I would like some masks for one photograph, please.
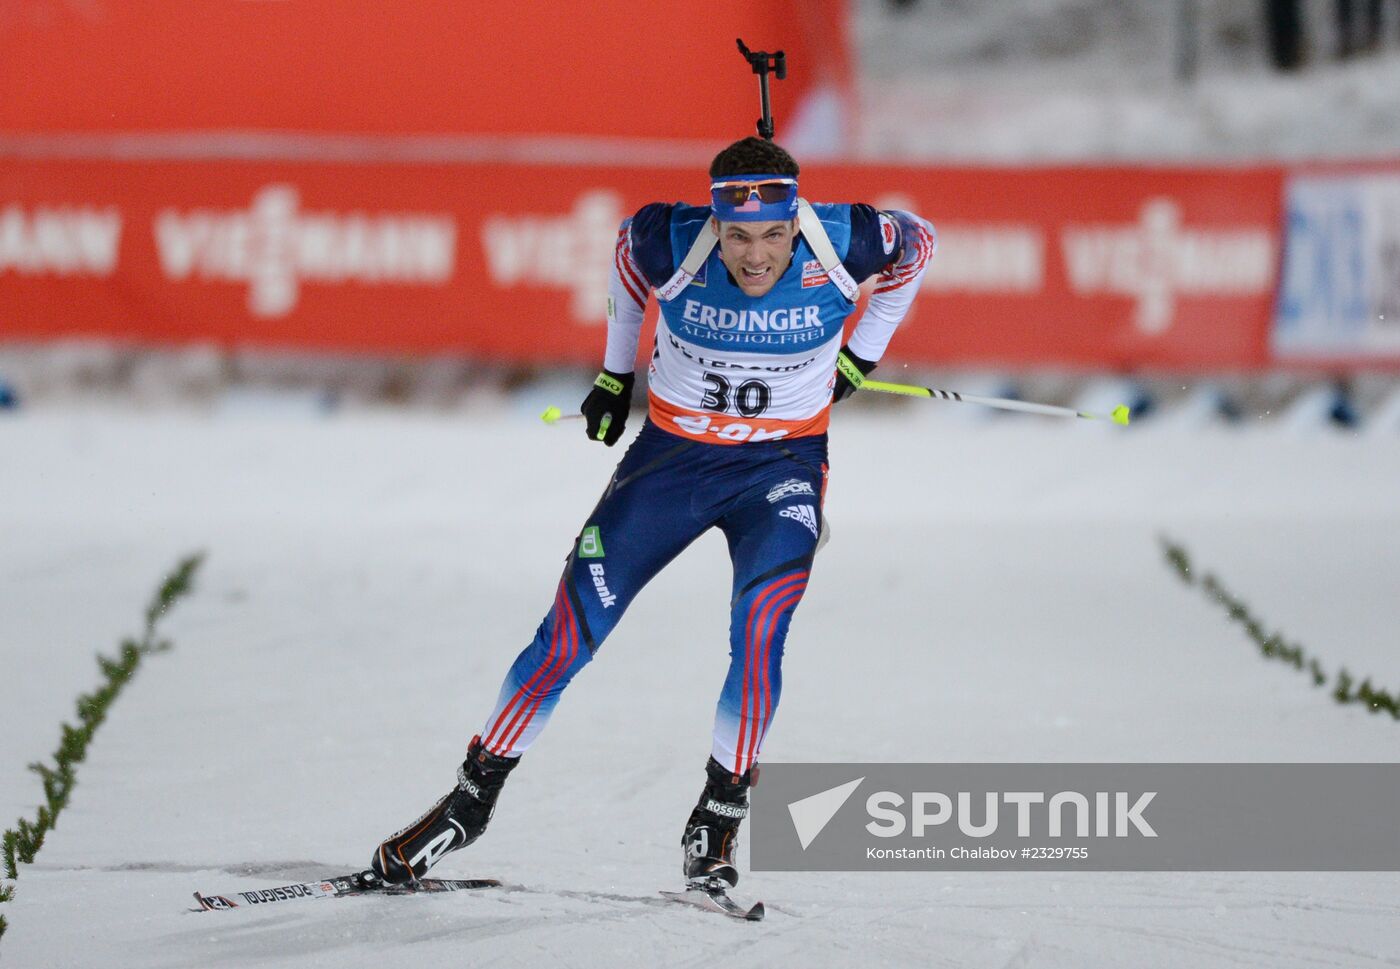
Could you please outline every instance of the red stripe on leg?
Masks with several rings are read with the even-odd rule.
[[[808,573],[802,572],[773,580],[757,595],[752,603],[745,631],[745,661],[743,686],[741,694],[738,741],[736,745],[736,757],[735,774],[742,774],[745,769],[745,734],[752,742],[752,731],[746,730],[750,719],[750,707],[755,720],[758,712],[756,689],[750,689],[757,676],[754,660],[757,644],[755,632],[754,618],[764,603],[793,583],[804,580]]]
[[[542,685],[530,708],[529,712],[511,737],[506,750],[512,749],[519,740],[541,705],[544,698],[571,665],[576,655],[578,642],[576,620],[566,599],[565,603],[563,628],[567,654],[562,650],[558,659],[563,661],[556,664],[549,677]]]
[[[512,708],[528,694],[548,669],[560,641],[560,614],[564,599],[564,582],[561,581],[556,597],[554,609],[555,615],[555,626],[550,649],[545,660],[526,683],[519,688],[497,717],[495,723],[488,732],[482,745],[495,754],[503,754],[503,750],[498,746],[499,739],[496,735],[500,730]],[[521,711],[517,710],[511,721],[512,726],[519,717]],[[510,731],[509,725],[505,730]]]
[[[767,655],[777,623],[777,618],[788,603],[797,601],[805,590],[807,573],[800,573],[791,581],[785,582],[782,588],[769,597],[759,621],[755,644],[762,642],[762,647],[758,650],[759,658],[756,675],[761,685],[761,690],[756,690],[754,698],[754,713],[755,727],[750,733],[748,746],[740,763],[749,765],[753,764],[766,724],[767,712],[771,710],[767,664]],[[760,700],[764,701],[764,706],[760,707]]]
[[[764,637],[764,644],[760,659],[760,665],[762,672],[762,693],[763,707],[759,724],[751,736],[748,760],[751,765],[756,760],[771,719],[772,708],[771,689],[771,678],[769,672],[769,656],[778,625],[789,606],[795,606],[801,599],[806,587],[805,582],[786,593],[784,598],[774,604],[771,614],[771,622]]]

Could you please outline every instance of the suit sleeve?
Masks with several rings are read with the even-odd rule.
[[[911,213],[897,210],[876,213],[873,220],[866,216],[860,220],[862,235],[858,245],[855,233],[857,228],[856,208],[870,209],[866,206],[853,207],[852,241],[846,262],[850,264],[853,252],[864,258],[863,269],[875,262],[879,269],[854,277],[862,280],[876,274],[877,281],[865,312],[852,331],[848,344],[850,350],[862,359],[877,361],[883,356],[896,328],[909,312],[929,262],[937,248],[936,232],[930,223]]]
[[[669,228],[671,206],[655,203],[644,207],[620,225],[609,280],[607,330],[604,368],[615,373],[631,373],[634,369],[646,303],[651,289],[664,283],[670,275],[671,251]]]

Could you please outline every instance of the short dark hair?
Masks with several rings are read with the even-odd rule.
[[[755,174],[771,174],[798,177],[800,170],[798,164],[787,151],[775,143],[761,138],[751,136],[731,144],[716,155],[711,164],[709,174],[712,179],[727,176]]]

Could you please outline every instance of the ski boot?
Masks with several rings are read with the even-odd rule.
[[[470,845],[483,833],[492,815],[499,792],[519,759],[497,756],[485,750],[478,737],[473,739],[464,762],[458,769],[458,784],[418,820],[381,843],[372,858],[371,867],[375,875],[385,883],[393,885],[416,881],[447,853]]]
[[[683,873],[689,887],[709,890],[720,887],[720,881],[731,888],[738,883],[738,871],[733,860],[738,841],[738,829],[748,810],[748,791],[756,770],[752,769],[736,779],[732,772],[711,757],[706,766],[707,782],[698,802],[688,819],[682,840],[684,850]]]

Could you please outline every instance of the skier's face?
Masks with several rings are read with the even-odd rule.
[[[721,222],[719,226],[719,240],[720,258],[744,293],[752,297],[761,297],[773,287],[791,261],[797,220],[765,222]]]

